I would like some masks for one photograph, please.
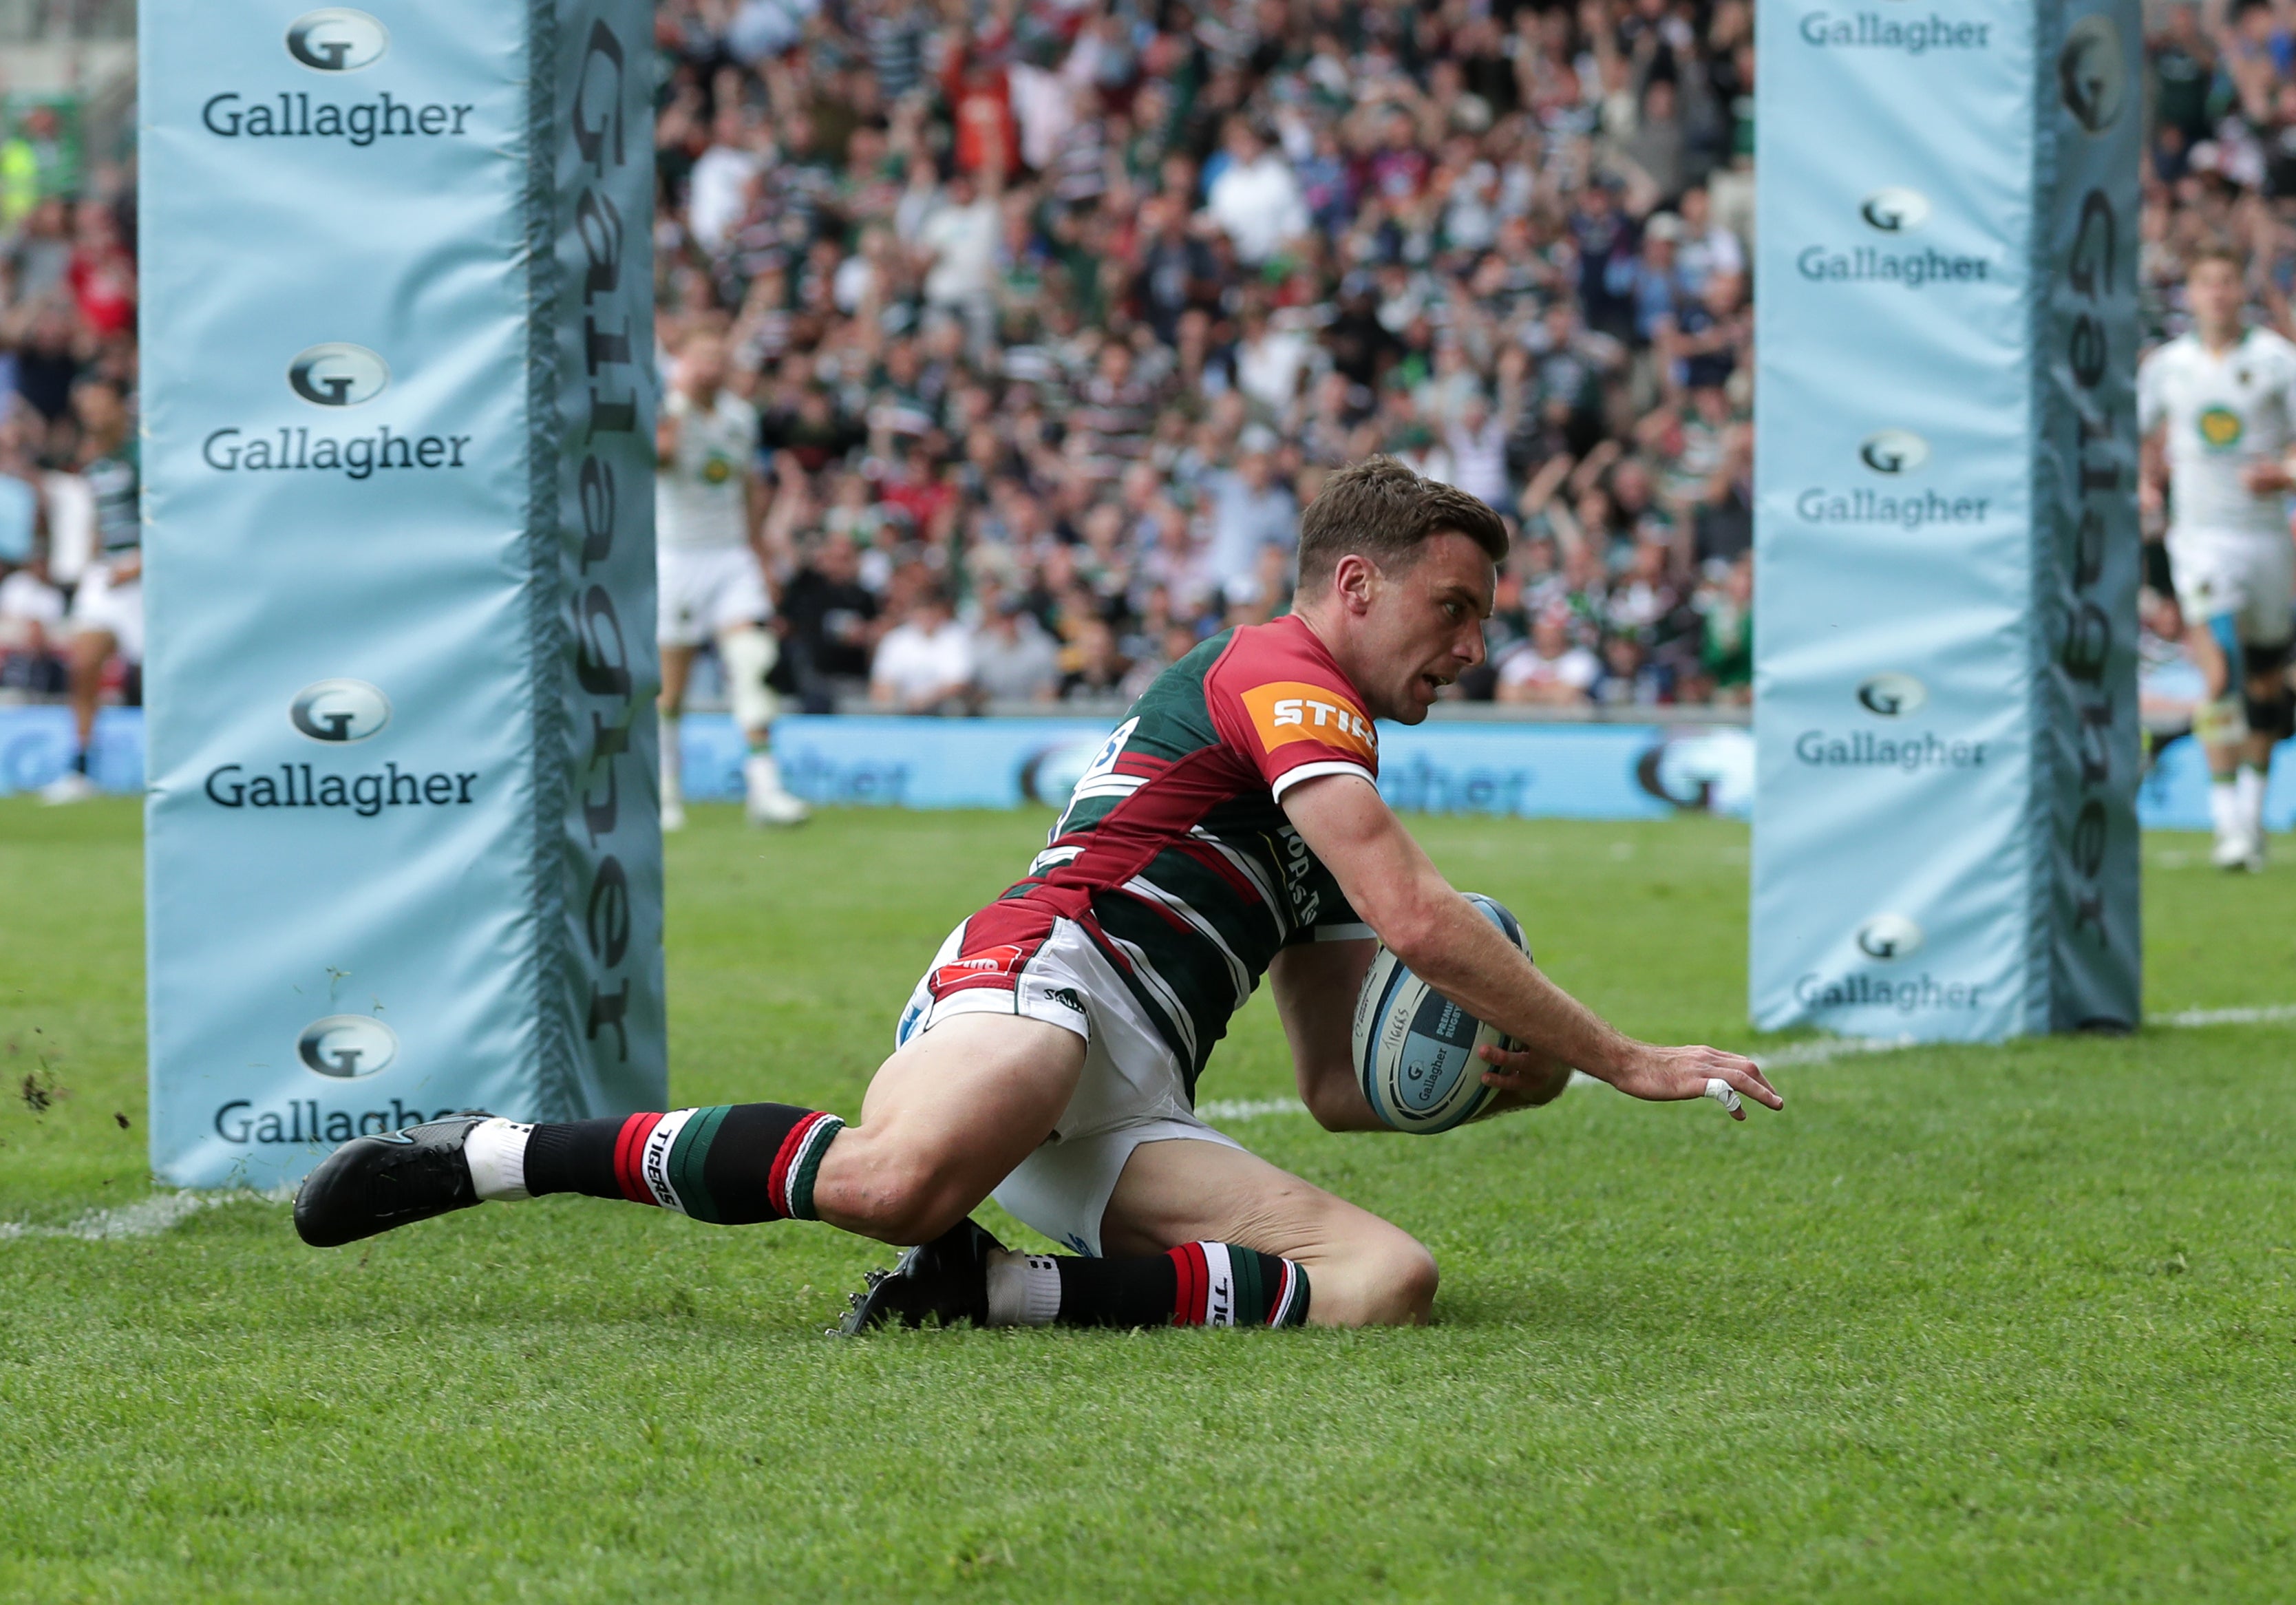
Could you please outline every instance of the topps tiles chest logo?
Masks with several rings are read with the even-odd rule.
[[[390,757],[351,765],[316,758],[311,762],[291,757],[276,762],[232,762],[209,771],[201,789],[210,805],[236,813],[252,810],[269,819],[275,810],[320,810],[324,815],[373,819],[390,812],[456,810],[477,803],[481,772],[425,768]],[[295,694],[288,702],[286,723],[297,736],[326,749],[346,749],[381,735],[392,724],[392,703],[381,688],[363,680],[338,676],[314,682]]]
[[[201,460],[209,470],[226,473],[320,472],[365,483],[377,474],[461,470],[468,466],[472,434],[413,433],[379,421],[373,430],[339,431],[302,423],[229,425],[211,430],[201,441]],[[390,391],[394,378],[390,363],[378,352],[351,342],[328,341],[309,346],[290,358],[283,371],[285,389],[295,400],[330,417],[377,402]]]
[[[201,106],[200,123],[209,135],[227,140],[335,140],[359,149],[403,142],[424,143],[471,139],[475,102],[405,101],[381,86],[373,96],[332,94],[306,88],[258,89],[242,86],[209,94]],[[342,79],[381,64],[390,53],[390,33],[372,13],[348,7],[325,7],[305,12],[289,25],[283,36],[284,55],[297,67],[328,79]]]

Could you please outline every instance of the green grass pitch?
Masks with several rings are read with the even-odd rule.
[[[1894,1052],[1778,1070],[1788,1110],[1734,1127],[1706,1102],[1653,1109],[1588,1087],[1543,1110],[1431,1140],[1329,1136],[1293,1113],[1237,1121],[1253,1148],[1421,1234],[1445,1270],[1431,1330],[1357,1333],[921,1333],[839,1345],[820,1331],[882,1249],[813,1225],[726,1230],[589,1200],[483,1208],[332,1254],[302,1249],[278,1203],[238,1201],[141,1237],[86,1241],[53,1229],[145,1198],[138,831],[132,804],[44,812],[18,798],[0,817],[0,1600],[13,1601],[1036,1599],[2256,1600],[2296,1594],[2296,1193],[2290,1165],[2292,1023],[2152,1028],[2135,1038]],[[947,927],[1018,872],[1043,817],[831,813],[798,835],[750,834],[726,809],[702,808],[668,856],[673,1090],[679,1103],[775,1097],[853,1113],[909,986]],[[1688,819],[1654,825],[1422,821],[1420,833],[1456,881],[1508,901],[1554,975],[1639,1036],[1743,1044],[1744,830]],[[2155,835],[2145,845],[2151,1011],[2296,1003],[2296,866],[2252,880],[2213,876],[2194,839]],[[1277,1098],[1289,1073],[1263,996],[1212,1062],[1207,1099]]]

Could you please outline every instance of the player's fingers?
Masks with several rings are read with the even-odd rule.
[[[1715,1101],[1734,1119],[1742,1121],[1746,1118],[1737,1093],[1726,1080],[1717,1077],[1706,1079],[1703,1095]]]
[[[1727,1061],[1711,1065],[1710,1074],[1715,1078],[1722,1081],[1735,1091],[1751,1097],[1774,1110],[1783,1109],[1783,1099],[1751,1061],[1737,1059],[1734,1056],[1720,1056]]]

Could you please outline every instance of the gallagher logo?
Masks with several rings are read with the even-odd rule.
[[[332,677],[304,687],[290,706],[291,723],[299,733],[312,740],[333,744],[362,741],[378,733],[390,721],[392,708],[386,695],[378,688],[361,680]]]
[[[1928,199],[1918,191],[1902,187],[1885,187],[1868,196],[1859,208],[1859,216],[1871,228],[1888,233],[1907,233],[1922,228],[1929,220],[1931,209]]]
[[[360,482],[384,470],[463,470],[472,435],[412,435],[398,432],[388,422],[377,425],[376,433],[342,437],[314,434],[310,426],[286,425],[254,430],[237,425],[211,430],[201,444],[201,458],[208,467],[218,471],[332,471]],[[285,376],[292,394],[307,404],[331,410],[350,409],[374,399],[391,385],[391,370],[384,358],[369,348],[348,342],[324,342],[304,349],[289,364]]]
[[[291,25],[284,38],[290,57],[307,69],[327,73],[356,72],[372,65],[388,53],[389,32],[376,18],[364,12],[346,7],[325,7],[305,13]]]
[[[329,407],[353,407],[376,397],[389,384],[391,372],[383,358],[366,348],[345,342],[325,342],[305,349],[293,359],[287,371],[290,386],[298,397],[314,405]]]
[[[2126,99],[2130,78],[2120,33],[2107,16],[2094,14],[2082,18],[2070,28],[2057,64],[2060,95],[2066,109],[2087,133],[2095,134],[2111,125],[2119,117]]]
[[[332,1078],[351,1079],[377,1074],[394,1061],[399,1043],[390,1027],[373,1016],[343,1014],[324,1017],[306,1027],[298,1038],[297,1050],[300,1061],[312,1071]]]
[[[1880,474],[1895,475],[1911,472],[1924,465],[1930,455],[1929,444],[1919,435],[1902,429],[1885,429],[1870,435],[1859,445],[1858,456],[1864,466]]]
[[[1860,684],[1856,693],[1857,701],[1866,711],[1883,717],[1896,717],[1912,714],[1925,704],[1927,688],[1916,678],[1905,673],[1888,671],[1872,676]]]
[[[1858,929],[1855,940],[1859,950],[1870,958],[1888,962],[1909,956],[1922,946],[1925,935],[1917,924],[1902,915],[1885,913],[1875,917]]]

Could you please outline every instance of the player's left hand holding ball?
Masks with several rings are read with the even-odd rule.
[[[1570,1067],[1546,1054],[1531,1050],[1518,1049],[1505,1042],[1483,1045],[1479,1053],[1491,1068],[1481,1075],[1482,1083],[1511,1094],[1514,1102],[1535,1108],[1549,1102],[1567,1090],[1572,1072]]]

